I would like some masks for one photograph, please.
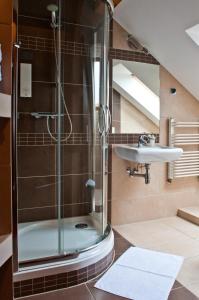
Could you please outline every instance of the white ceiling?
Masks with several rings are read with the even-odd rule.
[[[186,29],[199,23],[199,0],[124,0],[116,7],[114,17],[116,21],[143,44],[158,61],[191,93],[199,100],[199,46],[196,45],[185,32]]]

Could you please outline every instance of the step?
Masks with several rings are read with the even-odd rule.
[[[197,207],[189,207],[178,209],[177,216],[178,216],[197,225],[199,225],[199,206],[195,206]]]

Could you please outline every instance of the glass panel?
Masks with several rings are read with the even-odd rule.
[[[105,159],[108,112],[107,107],[107,56],[109,13],[105,2],[100,0],[95,1],[87,0],[65,1],[61,0],[53,1],[53,6],[50,0],[34,0],[29,1],[19,0],[19,39],[21,46],[19,53],[19,69],[21,69],[19,81],[18,110],[18,151],[17,155],[18,165],[18,189],[19,241],[18,245],[20,262],[76,253],[95,245],[104,238],[104,232],[107,225],[106,210],[107,197],[106,192],[106,163]],[[20,63],[24,63],[25,74],[20,67]]]
[[[63,213],[64,225],[64,253],[69,253],[81,251],[94,245],[100,241],[103,237],[103,178],[104,166],[103,166],[105,135],[99,136],[99,130],[104,131],[105,107],[104,86],[103,82],[106,78],[104,71],[104,67],[107,63],[107,57],[104,56],[104,50],[105,10],[106,6],[103,1],[77,1],[73,5],[70,1],[70,6],[65,5],[63,9],[63,18],[66,22],[64,27],[65,33],[65,37],[71,30],[76,38],[77,45],[82,46],[88,54],[79,58],[77,55],[71,63],[72,57],[64,55],[64,68],[71,70],[70,73],[74,75],[67,87],[68,89],[72,89],[75,101],[71,102],[70,112],[73,120],[73,135],[76,142],[72,145],[65,145],[63,153],[63,175],[65,179],[62,187],[64,191],[63,196],[64,209]],[[71,95],[66,94],[67,101],[70,102]],[[70,16],[70,24],[68,24],[69,18],[68,12],[70,8],[71,13]],[[78,145],[78,139],[82,141]],[[69,151],[71,155],[69,159],[68,154]],[[72,168],[68,167],[72,164]]]
[[[17,105],[18,109],[17,140],[17,158],[18,172],[17,176],[18,190],[18,238],[19,261],[21,262],[50,257],[58,255],[58,228],[56,191],[58,186],[56,172],[56,143],[50,136],[48,132],[48,125],[52,133],[55,131],[57,98],[55,54],[51,49],[53,46],[53,31],[51,25],[51,12],[46,8],[50,1],[29,1],[19,0],[18,35],[18,39],[21,43],[18,62],[19,74],[19,79],[18,100]],[[58,2],[53,1],[58,6]]]

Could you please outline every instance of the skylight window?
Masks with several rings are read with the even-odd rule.
[[[186,30],[185,31],[194,42],[199,46],[199,24],[196,25]]]

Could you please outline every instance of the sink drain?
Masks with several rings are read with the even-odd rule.
[[[83,229],[88,228],[88,224],[84,223],[78,223],[80,224],[76,224],[75,227],[78,229]]]

